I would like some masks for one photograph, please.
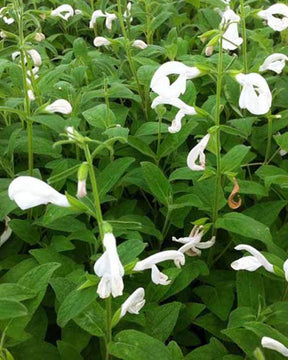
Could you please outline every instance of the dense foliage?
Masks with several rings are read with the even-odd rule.
[[[127,4],[126,0],[67,0],[64,4],[56,0],[1,1],[0,20],[0,208],[1,227],[0,254],[0,360],[119,359],[128,360],[238,360],[242,359],[275,360],[288,356],[288,229],[287,221],[288,179],[288,143],[287,78],[288,6],[282,4],[275,14],[268,13],[273,1],[239,0],[135,0]],[[274,53],[283,55],[275,60],[266,58]]]

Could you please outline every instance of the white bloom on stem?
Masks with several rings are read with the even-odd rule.
[[[74,128],[73,126],[67,126],[69,127],[65,127],[67,128],[65,129],[67,133],[68,139],[72,141],[73,140],[74,140],[75,133]]]
[[[288,6],[284,4],[280,3],[276,3],[278,4],[274,4],[267,9],[266,10],[262,10],[258,12],[258,16],[265,20],[267,22],[268,26],[272,28],[275,31],[282,31],[288,28]],[[278,16],[273,16],[276,15]]]
[[[2,246],[10,237],[12,233],[12,229],[9,226],[9,221],[11,220],[7,215],[5,218],[5,227],[3,232],[0,237],[0,246]]]
[[[286,55],[279,53],[274,53],[266,58],[263,64],[260,66],[259,71],[264,71],[269,70],[273,71],[278,74],[280,74],[284,68],[285,66],[285,62],[288,61],[288,57]]]
[[[32,75],[33,73],[34,78],[37,79],[38,77],[37,72],[38,74],[39,69],[40,68],[36,66],[32,68],[32,71],[28,70],[27,69],[27,74],[31,79]]]
[[[96,47],[107,46],[108,46],[112,43],[109,40],[104,37],[100,36],[99,36],[95,38],[93,42],[94,46]]]
[[[31,50],[27,50],[27,54],[28,54],[32,61],[34,66],[39,67],[40,67],[42,63],[42,59],[41,56],[38,51],[34,49],[29,49]],[[19,56],[20,56],[20,51],[15,51],[17,52],[13,52],[11,56],[13,61]],[[27,63],[27,58],[25,57],[24,61],[26,65]]]
[[[161,95],[164,97],[178,98],[180,95],[185,93],[186,89],[186,80],[195,78],[200,75],[200,70],[196,67],[190,67],[180,62],[176,61],[170,61],[163,64],[157,69],[152,78],[150,86],[153,91],[159,95]],[[168,76],[174,74],[179,75],[179,77],[171,84]]]
[[[266,114],[270,110],[272,102],[272,95],[266,80],[259,74],[255,73],[248,74],[239,74],[235,77],[239,84],[243,87],[240,96],[239,101],[239,105],[241,109],[247,109],[251,113],[255,115],[262,115]]]
[[[201,242],[202,238],[204,234],[203,226],[196,226],[198,225],[194,226],[191,232],[188,237],[184,237],[180,238],[172,237],[172,241],[175,241],[180,243],[184,245],[177,250],[179,251],[186,254],[190,256],[200,256],[201,254],[201,250],[199,249],[206,249],[212,247],[215,243],[215,236],[214,236],[209,240],[205,242]]]
[[[281,354],[285,357],[288,357],[288,348],[285,346],[280,342],[272,338],[268,337],[264,336],[266,337],[262,337],[261,342],[262,347],[272,350],[276,351]]]
[[[206,157],[204,152],[206,148],[210,138],[210,134],[206,134],[200,141],[197,145],[193,147],[191,151],[189,153],[187,159],[187,165],[191,170],[196,171],[201,171],[205,170],[206,162]],[[200,165],[195,162],[199,159]]]
[[[7,8],[8,7],[4,7],[0,9],[0,18],[3,18],[3,21],[8,25],[9,25],[15,22],[16,21],[12,18],[10,18],[2,14],[3,13],[5,13],[5,11]]]
[[[135,40],[132,45],[132,46],[143,50],[147,48],[148,46],[144,41],[140,40]]]
[[[64,20],[66,21],[71,17],[74,15],[74,10],[71,5],[67,4],[64,4],[60,6],[53,10],[52,9],[51,16],[54,17],[60,17]]]
[[[126,299],[126,301],[121,305],[121,309],[120,318],[121,318],[125,316],[127,312],[133,314],[139,314],[139,312],[145,304],[145,298],[144,300],[145,293],[144,289],[141,287],[137,289]]]
[[[122,277],[124,276],[124,269],[122,265],[117,251],[116,240],[113,233],[106,233],[103,240],[103,244],[105,248],[105,252],[101,256],[96,262],[94,266],[94,271],[97,276],[101,278],[97,290],[98,295],[102,298],[107,298],[112,294],[113,297],[121,296],[123,293],[124,285]]]
[[[263,266],[268,272],[274,273],[274,269],[272,264],[257,250],[251,246],[249,245],[241,244],[237,246],[236,245],[235,249],[241,251],[239,250],[244,250],[250,253],[252,255],[250,256],[245,256],[235,261],[231,264],[231,267],[235,270],[246,270],[252,272]]]
[[[5,31],[0,31],[0,37],[3,39],[7,38],[7,35]]]
[[[133,19],[131,15],[131,13],[132,3],[130,2],[128,2],[127,5],[125,12],[123,14],[123,18],[127,21],[128,18],[130,20],[130,24],[133,20]]]
[[[33,207],[44,204],[52,203],[52,204],[64,207],[71,207],[65,195],[61,194],[49,185],[43,181],[39,179],[29,176],[20,176],[12,181],[9,186],[8,191],[9,199],[14,200],[21,210],[26,210]]]
[[[93,28],[95,25],[97,21],[97,19],[101,17],[105,17],[106,18],[105,23],[106,28],[109,30],[113,29],[112,28],[112,24],[115,19],[117,19],[117,17],[115,14],[106,12],[104,14],[101,10],[97,10],[93,12],[89,25],[89,28]]]
[[[285,276],[286,281],[288,282],[288,258],[284,263],[283,268]]]
[[[225,33],[223,35],[223,49],[228,50],[236,50],[238,46],[242,44],[243,40],[239,35],[238,30],[238,23],[240,22],[240,18],[229,6],[225,11],[222,16],[222,20],[220,26],[222,28],[226,29]]]
[[[77,187],[77,197],[79,198],[83,198],[87,195],[86,186],[86,179],[82,180],[78,180]]]
[[[151,274],[152,282],[156,284],[167,285],[171,282],[166,275],[160,272],[156,265],[161,262],[169,260],[173,260],[176,267],[180,268],[181,266],[185,264],[185,259],[184,254],[176,250],[167,250],[155,254],[150,256],[144,260],[138,261],[133,269],[135,271],[142,271],[147,269],[151,269]]]
[[[54,113],[70,114],[72,111],[72,107],[70,103],[67,100],[63,99],[58,99],[46,107],[45,109],[47,112]]]
[[[31,101],[35,101],[35,96],[33,90],[29,89],[28,90],[27,92],[29,100]]]

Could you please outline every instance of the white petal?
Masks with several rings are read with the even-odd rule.
[[[185,115],[185,112],[183,110],[179,110],[176,115],[176,116],[172,121],[170,128],[169,126],[168,129],[169,133],[176,133],[180,131],[182,127],[182,119]]]
[[[184,255],[180,252],[176,250],[167,250],[165,251],[159,252],[153,255],[152,255],[145,259],[137,262],[133,270],[136,271],[140,271],[151,268],[152,266],[161,262],[169,260],[173,260],[176,266],[184,265],[185,263],[185,259]]]
[[[93,12],[89,25],[90,28],[93,28],[97,20],[97,18],[103,17],[107,17],[106,16],[101,10],[97,10]]]
[[[187,159],[187,165],[191,170],[196,171],[201,171],[205,170],[205,157],[204,150],[205,150],[210,138],[210,134],[206,134],[201,140],[189,153]],[[200,165],[196,164],[196,162],[199,157],[200,159]]]
[[[263,64],[260,66],[259,71],[263,71],[270,70],[275,72],[278,74],[280,74],[285,66],[285,62],[286,60],[287,62],[288,58],[286,55],[279,53],[274,53],[266,58]]]
[[[284,262],[283,269],[285,274],[285,278],[288,283],[288,259]]]
[[[10,218],[7,215],[5,218],[5,228],[3,232],[0,237],[0,246],[2,246],[10,237],[12,233],[12,230],[9,225]]]
[[[256,249],[249,245],[240,244],[234,248],[239,251],[240,250],[244,250],[250,253],[268,272],[274,273],[274,268],[272,264]],[[242,258],[245,259],[246,257]]]
[[[121,312],[120,317],[122,318],[128,312],[134,314],[139,314],[139,312],[144,305],[145,303],[145,298],[144,300],[145,293],[144,289],[140,287],[141,288],[136,289],[126,300],[122,305],[121,308]]]
[[[25,210],[39,205],[51,203],[56,205],[65,207],[69,207],[70,205],[65,195],[61,194],[43,181],[33,177],[27,176],[20,176],[12,181],[9,186],[8,190],[8,194],[10,199],[15,201],[18,206],[23,210]]]
[[[288,348],[286,347],[280,342],[272,338],[268,337],[262,337],[261,341],[261,345],[265,348],[277,351],[278,352],[283,355],[283,356],[288,357]]]
[[[67,4],[64,4],[60,6],[53,10],[52,9],[51,16],[54,17],[60,17],[66,21],[72,16],[74,15],[74,11],[71,5]]]
[[[258,16],[262,18],[267,21],[269,27],[270,26],[273,30],[277,31],[281,31],[285,30],[288,26],[288,6],[280,3],[281,4],[274,4],[267,9],[262,11],[258,12]],[[275,15],[279,16],[280,15],[284,17],[281,19],[277,17],[273,16]]]
[[[95,47],[106,46],[108,46],[112,43],[109,40],[104,37],[99,36],[94,39],[93,43]]]
[[[153,265],[151,268],[151,276],[152,282],[158,285],[158,284],[163,285],[169,285],[171,282],[172,281],[168,279],[168,276],[160,272],[156,265]]]
[[[45,109],[47,112],[56,113],[56,112],[64,114],[70,114],[72,111],[72,107],[70,103],[67,100],[63,99],[58,99],[46,107]]]
[[[41,66],[42,62],[41,56],[40,55],[37,50],[33,49],[28,50],[27,52],[30,56],[33,62],[34,66],[39,67]]]
[[[132,46],[143,50],[144,48],[145,50],[148,46],[144,41],[140,40],[135,40],[132,45]]]
[[[111,30],[112,28],[112,24],[115,19],[117,19],[117,16],[115,14],[111,14],[106,12],[106,14],[105,12],[106,18],[105,25],[108,30]]]
[[[246,270],[251,272],[256,270],[262,266],[262,265],[255,257],[251,256],[246,256],[234,261],[231,265],[231,267],[235,270]]]

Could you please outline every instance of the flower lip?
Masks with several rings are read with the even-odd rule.
[[[152,255],[145,259],[137,262],[133,269],[135,271],[140,271],[144,270],[149,269],[154,265],[161,262],[169,260],[173,260],[176,266],[179,267],[185,264],[185,259],[184,255],[180,252],[176,250],[167,250]]]
[[[126,300],[121,306],[121,311],[120,318],[121,318],[126,315],[127,311],[128,312],[132,314],[138,314],[141,309],[145,304],[145,300],[144,298],[145,294],[145,290],[141,287],[137,289],[126,299]]]
[[[278,53],[274,53],[266,58],[262,65],[259,67],[259,71],[263,71],[270,70],[275,72],[278,74],[280,74],[285,66],[285,62],[288,61],[288,57],[284,54]]]
[[[206,162],[206,157],[204,151],[206,148],[208,144],[210,138],[210,134],[208,133],[203,137],[197,145],[192,148],[188,155],[187,160],[187,165],[191,170],[196,171],[201,171],[205,170]],[[196,164],[196,162],[199,157],[200,163],[200,165]]]
[[[265,348],[276,351],[283,355],[283,356],[288,357],[288,348],[281,343],[281,342],[274,339],[270,337],[264,336],[261,340],[261,345]]]

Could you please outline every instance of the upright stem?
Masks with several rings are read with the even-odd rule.
[[[247,52],[247,43],[246,26],[245,13],[244,4],[244,0],[240,0],[241,18],[242,35],[243,39],[243,51],[244,69],[244,73],[248,73],[248,69]]]
[[[88,144],[84,144],[84,150],[86,159],[88,166],[89,174],[92,187],[93,196],[94,198],[94,202],[96,210],[97,220],[101,240],[103,240],[104,235],[103,228],[103,219],[100,202],[99,194],[95,175],[94,171],[93,162]]]
[[[112,325],[111,327],[112,319],[111,299],[111,296],[109,296],[106,300],[106,327],[107,325],[106,334],[106,355],[105,360],[109,360],[110,359],[110,355],[108,351],[108,345],[109,343],[112,339]]]
[[[273,132],[272,119],[270,115],[268,118],[268,135],[266,151],[265,160],[265,164],[267,164],[269,159],[269,157],[271,150],[271,145]]]
[[[218,215],[219,205],[219,196],[221,188],[221,151],[220,130],[220,126],[221,104],[221,94],[222,86],[223,64],[223,39],[221,35],[219,43],[219,50],[218,71],[217,80],[216,103],[216,108],[215,125],[217,126],[216,135],[216,159],[217,165],[216,178],[215,195],[215,199],[213,213],[213,231],[215,234],[215,223],[217,219]]]
[[[28,161],[29,175],[32,176],[33,174],[33,126],[31,120],[29,120],[30,114],[30,100],[28,95],[27,76],[27,70],[25,64],[25,57],[26,57],[24,40],[23,19],[23,4],[16,2],[16,6],[19,13],[19,20],[18,24],[19,32],[19,45],[21,65],[22,70],[23,84],[25,98],[24,103],[24,109],[26,116],[27,131],[28,139]]]
[[[131,51],[131,47],[129,43],[130,40],[127,34],[123,17],[121,0],[117,0],[118,10],[118,15],[120,22],[121,29],[123,36],[125,40],[125,48],[130,68],[137,85],[138,91],[139,94],[142,100],[142,105],[146,120],[148,120],[148,113],[147,108],[148,106],[146,97],[141,85],[138,77],[137,72]]]

